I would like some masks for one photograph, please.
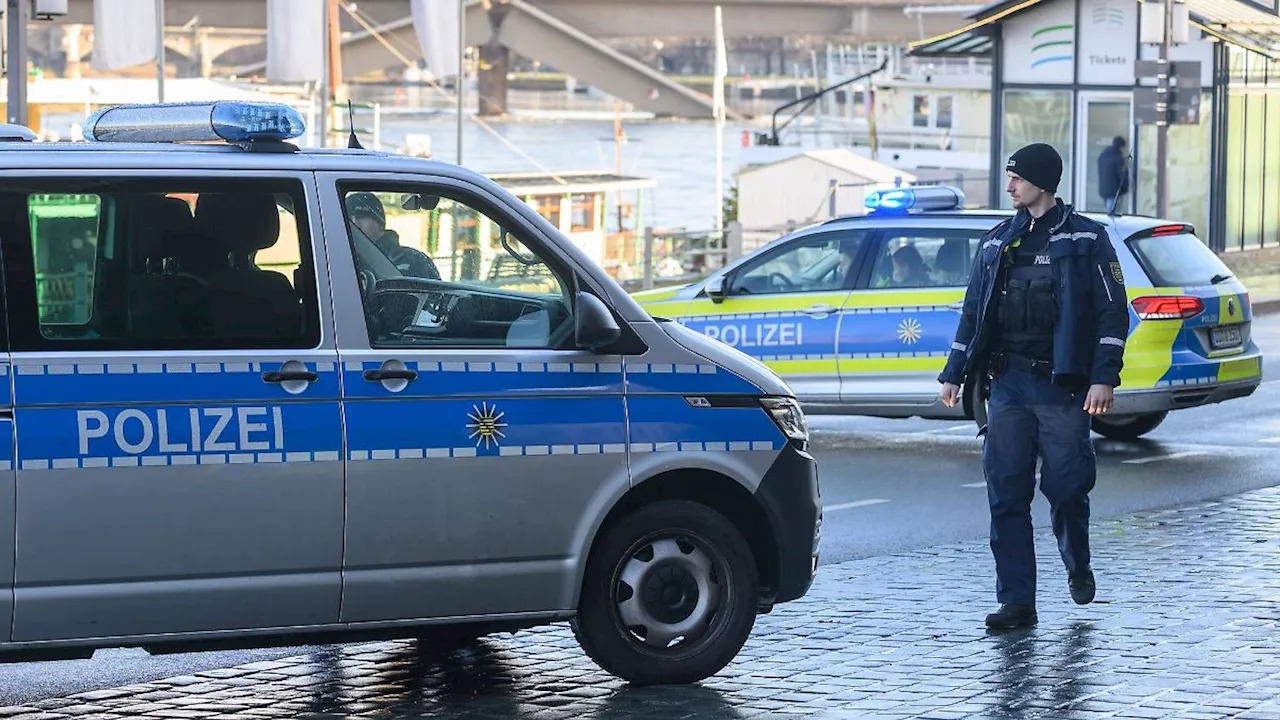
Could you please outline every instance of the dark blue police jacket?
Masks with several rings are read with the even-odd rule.
[[[1101,384],[1119,387],[1124,348],[1129,328],[1129,314],[1122,271],[1104,226],[1075,213],[1073,207],[1058,200],[1061,218],[1050,234],[1050,259],[1058,306],[1058,317],[1055,325],[1052,375],[1054,382],[1066,385]],[[1026,233],[1032,216],[1024,209],[983,235],[964,300],[962,314],[947,363],[937,380],[960,385],[989,356],[988,351],[995,333],[996,303],[1003,283],[1001,258],[1014,240]]]

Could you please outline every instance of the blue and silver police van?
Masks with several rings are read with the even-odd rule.
[[[0,127],[0,235],[3,251],[0,387],[0,656],[8,660],[88,657],[96,647],[142,647],[154,652],[408,637],[445,647],[488,634],[569,620],[584,650],[605,670],[635,683],[686,683],[717,673],[738,654],[758,614],[806,594],[817,568],[821,507],[805,419],[790,388],[764,364],[677,323],[655,320],[540,215],[489,179],[457,166],[359,149],[299,149],[302,117],[283,104],[216,102],[108,108],[86,120],[86,143],[37,143],[25,127]]]

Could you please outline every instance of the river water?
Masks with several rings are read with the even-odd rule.
[[[467,117],[463,124],[463,165],[483,173],[555,171],[618,171],[618,162],[612,101],[578,93],[511,90],[508,97],[509,119]],[[641,195],[643,224],[670,229],[708,230],[714,227],[716,207],[735,183],[743,131],[761,131],[759,122],[727,121],[724,130],[724,186],[718,193],[715,184],[715,125],[712,120],[628,119],[624,113],[622,127],[627,140],[621,147],[621,174],[652,178],[657,186]],[[430,89],[405,91],[383,86],[352,86],[353,100],[382,103],[381,140],[385,149],[402,148],[409,132],[430,135],[432,157],[447,162],[456,162],[456,117],[451,100]],[[781,101],[733,102],[734,108],[755,117],[767,118]],[[476,96],[473,88],[464,99],[467,109],[474,109]],[[411,107],[424,107],[422,114],[402,115]],[[357,127],[368,127],[370,117],[357,117]],[[595,115],[583,120],[581,114]]]
[[[473,89],[465,99],[467,111],[463,124],[463,165],[481,173],[594,171],[613,172],[619,171],[612,101],[563,91],[510,91],[509,118],[476,118],[476,97]],[[641,193],[641,224],[663,229],[709,230],[715,226],[716,207],[735,183],[743,130],[762,130],[762,125],[730,120],[724,128],[724,188],[715,188],[715,123],[711,120],[638,119],[624,114],[622,128],[627,140],[621,146],[621,174],[653,179],[657,186]],[[408,134],[428,134],[433,158],[451,163],[456,161],[457,131],[453,100],[431,90],[415,88],[408,92],[391,86],[352,86],[351,96],[357,102],[379,102],[383,107],[380,125],[381,150],[403,151]],[[70,124],[83,122],[83,115],[46,115],[47,126],[65,135]],[[766,120],[775,105],[771,102],[735,103],[735,107]],[[371,141],[372,114],[363,110],[355,121],[366,144]]]

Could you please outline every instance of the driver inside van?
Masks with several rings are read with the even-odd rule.
[[[357,230],[372,242],[396,267],[405,276],[437,280],[441,279],[434,262],[424,253],[419,250],[402,245],[398,234],[393,230],[386,229],[385,212],[382,202],[371,192],[356,192],[348,195],[346,199],[347,212],[353,229]]]

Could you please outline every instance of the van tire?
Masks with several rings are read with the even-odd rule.
[[[1091,420],[1091,429],[1106,438],[1123,441],[1131,441],[1136,440],[1158,427],[1168,415],[1168,411],[1103,419],[1095,415]]]
[[[570,624],[583,651],[605,671],[637,685],[693,683],[719,672],[737,655],[752,630],[758,607],[759,588],[757,567],[749,545],[741,533],[725,516],[700,503],[671,499],[642,506],[608,528],[597,541],[588,560],[577,614]],[[628,625],[624,615],[633,622],[642,619],[669,633],[681,628],[697,633],[692,640],[678,635],[664,647],[646,644],[637,629],[649,627],[642,624]],[[646,585],[649,603],[627,602],[642,594],[622,580],[628,575],[633,583]]]

